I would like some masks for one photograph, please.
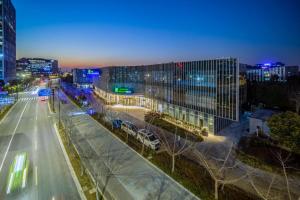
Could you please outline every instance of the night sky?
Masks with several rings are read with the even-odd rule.
[[[115,1],[111,0],[88,0],[84,1],[74,0],[12,0],[17,10],[17,57],[41,57],[58,59],[62,67],[77,67],[119,65],[151,64],[174,61],[196,60],[225,57],[238,57],[242,63],[253,64],[274,61],[281,61],[289,65],[300,64],[300,0],[253,0],[249,1],[235,0],[134,0]]]

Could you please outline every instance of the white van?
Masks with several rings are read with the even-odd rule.
[[[154,150],[158,150],[160,147],[160,142],[158,138],[152,133],[149,131],[145,129],[140,129],[142,130],[139,130],[137,135],[137,139],[146,146]]]
[[[130,135],[134,136],[135,137],[137,136],[138,128],[134,125],[131,123],[127,121],[123,122],[122,121],[121,128],[121,129]]]

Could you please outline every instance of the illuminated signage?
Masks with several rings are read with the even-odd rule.
[[[45,96],[51,96],[51,89],[40,89],[38,92],[38,96],[42,97]]]
[[[98,70],[95,70],[89,69],[87,72],[88,75],[99,75],[100,74]]]
[[[114,90],[115,93],[122,94],[130,94],[134,93],[132,89],[124,87],[115,87]]]

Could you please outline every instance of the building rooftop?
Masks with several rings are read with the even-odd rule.
[[[267,109],[260,109],[256,111],[250,115],[250,119],[251,118],[259,119],[265,121],[271,117],[273,115],[279,112],[276,111]]]

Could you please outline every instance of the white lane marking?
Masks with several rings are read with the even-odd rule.
[[[4,157],[1,164],[0,169],[0,173],[3,167],[4,163],[4,162],[6,158],[10,147],[16,132],[19,125],[21,121],[23,115],[28,105],[28,102],[27,102],[20,116],[16,126],[13,132],[13,134],[11,138],[8,146],[4,155]]]
[[[37,187],[38,183],[38,168],[39,167],[35,166],[35,184]]]
[[[48,106],[50,113],[50,114],[54,114],[51,109],[50,106],[49,100],[48,102]],[[49,117],[49,116],[48,115],[48,117]]]
[[[36,117],[35,117],[37,122],[38,118],[38,104],[36,104],[36,114],[35,112]]]
[[[37,146],[37,140],[35,138],[35,150],[36,152],[38,147]]]

